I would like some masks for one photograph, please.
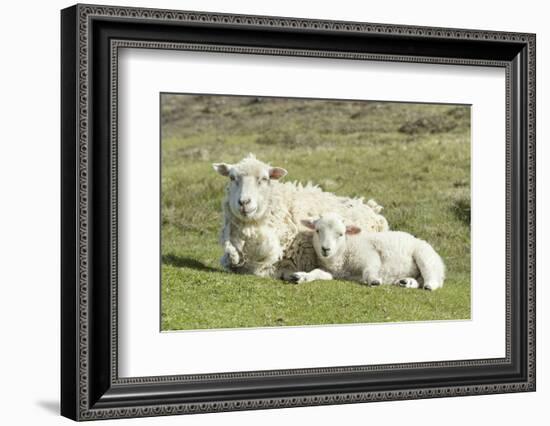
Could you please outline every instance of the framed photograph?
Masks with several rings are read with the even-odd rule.
[[[62,306],[61,413],[69,419],[84,420],[535,391],[535,34],[517,33],[84,5],[77,5],[61,11],[62,89]]]

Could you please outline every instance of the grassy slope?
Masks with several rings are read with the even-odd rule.
[[[162,326],[163,330],[243,327],[470,318],[470,254],[469,199],[470,176],[469,111],[464,107],[366,102],[258,101],[252,98],[208,97],[163,95],[162,186]],[[346,281],[316,282],[298,286],[271,279],[225,273],[219,268],[221,249],[217,243],[221,219],[220,204],[226,180],[212,171],[211,162],[235,162],[251,151],[261,159],[290,170],[286,179],[304,181],[310,180],[337,194],[374,198],[386,207],[384,211],[392,229],[408,231],[432,243],[442,256],[448,268],[448,278],[443,289],[430,292],[389,287],[371,288]]]

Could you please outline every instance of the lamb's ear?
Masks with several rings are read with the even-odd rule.
[[[358,227],[353,225],[349,225],[347,226],[346,227],[346,234],[351,235],[359,234],[361,232],[361,228]]]
[[[212,165],[215,171],[219,173],[220,175],[224,176],[228,176],[229,174],[229,172],[232,167],[232,165],[224,163],[213,163]]]
[[[285,169],[278,167],[271,167],[269,170],[269,175],[270,179],[278,180],[279,179],[283,177],[287,174],[287,171]]]
[[[311,230],[315,230],[315,221],[309,220],[301,220],[301,223],[306,227]]]

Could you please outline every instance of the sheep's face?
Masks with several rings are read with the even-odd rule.
[[[313,245],[318,257],[327,259],[332,257],[341,252],[345,245],[346,235],[351,235],[358,234],[361,230],[360,228],[352,225],[346,226],[341,218],[336,213],[327,213],[317,220],[314,221],[308,220],[301,221],[306,227],[314,231],[313,240]]]
[[[217,163],[213,164],[214,169],[221,175],[226,176],[230,179],[228,186],[229,207],[232,214],[236,217],[243,221],[255,221],[261,219],[265,214],[270,204],[271,186],[272,180],[278,180],[287,174],[286,170],[278,167],[272,167],[258,160],[254,156],[249,156],[235,164]]]

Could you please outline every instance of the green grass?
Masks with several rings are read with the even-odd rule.
[[[470,124],[468,107],[370,102],[340,102],[288,100],[257,100],[253,98],[209,96],[162,95],[162,329],[167,330],[353,323],[466,319],[470,318]],[[211,162],[235,162],[251,151],[261,159],[289,170],[286,180],[312,181],[339,195],[372,197],[385,207],[384,213],[392,229],[407,231],[430,242],[445,260],[448,278],[443,289],[431,292],[385,286],[374,288],[339,280],[295,285],[272,279],[224,272],[218,265],[222,252],[217,240],[221,223],[221,201],[226,180],[212,171]]]

